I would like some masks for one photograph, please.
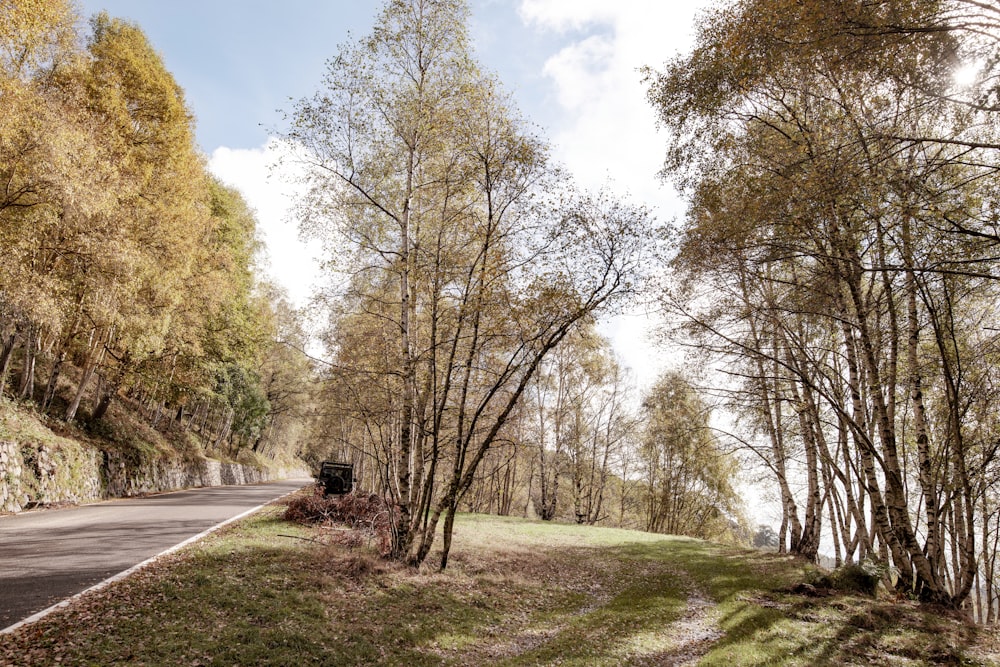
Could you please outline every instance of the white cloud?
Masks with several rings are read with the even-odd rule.
[[[303,242],[299,237],[296,225],[290,216],[297,194],[293,169],[289,164],[281,165],[280,161],[285,151],[281,143],[273,138],[258,149],[234,149],[220,147],[213,151],[209,161],[209,170],[224,183],[239,190],[247,202],[256,212],[260,237],[266,248],[267,266],[271,279],[285,289],[293,303],[299,307],[305,306],[320,275],[318,263],[320,248],[317,242]]]
[[[652,3],[646,0],[522,0],[518,13],[527,24],[541,31],[577,31],[568,44],[545,63],[544,74],[552,80],[563,115],[553,138],[557,155],[586,186],[601,186],[610,179],[618,188],[630,192],[635,198],[656,208],[661,217],[671,217],[683,210],[674,193],[656,178],[665,154],[666,138],[656,132],[656,113],[648,103],[641,67],[656,67],[690,44],[694,14],[704,2]]]
[[[592,35],[563,49],[545,63],[544,73],[556,83],[557,97],[561,107],[566,110],[580,110],[602,96],[606,88],[613,87],[616,82],[607,75],[607,70],[602,70],[611,59],[615,57],[615,45],[612,40],[600,35]],[[595,85],[601,89],[594,90]]]
[[[592,23],[606,22],[614,16],[615,10],[606,0],[523,0],[519,9],[519,14],[526,22],[534,23],[547,28],[561,31],[581,29]]]
[[[552,83],[561,112],[552,137],[555,155],[584,186],[593,188],[607,186],[637,202],[649,206],[662,221],[682,215],[683,205],[671,187],[658,179],[666,148],[666,137],[657,131],[655,111],[647,101],[641,67],[657,67],[680,51],[690,48],[694,17],[705,1],[654,3],[644,0],[522,0],[518,13],[528,26],[542,32],[557,31],[564,46],[545,62],[543,73]],[[640,387],[648,387],[663,368],[677,363],[677,354],[670,355],[655,348],[649,339],[655,324],[643,313],[615,317],[601,328],[612,338],[616,350],[633,369]]]

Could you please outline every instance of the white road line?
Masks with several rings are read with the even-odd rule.
[[[0,630],[0,635],[12,633],[22,627],[38,621],[55,611],[67,607],[80,598],[94,592],[101,590],[115,582],[121,580],[146,567],[162,557],[179,550],[201,539],[215,531],[231,523],[241,519],[260,510],[266,506],[297,491],[292,491],[217,524],[196,535],[189,538],[119,573],[20,621]]]

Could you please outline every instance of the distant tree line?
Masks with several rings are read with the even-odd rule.
[[[274,430],[287,430],[309,368],[297,352],[275,341],[301,345],[302,332],[295,315],[275,292],[254,277],[255,218],[239,194],[212,178],[194,142],[192,117],[181,90],[139,27],[104,14],[94,17],[85,32],[71,2],[64,0],[0,1],[0,387],[5,395],[31,403],[54,418],[100,425],[123,399],[153,427],[199,434],[199,446],[234,456],[243,448],[274,455],[281,443]]]
[[[675,371],[666,374],[642,396],[637,396],[633,380],[622,367],[608,342],[589,324],[574,332],[541,365],[534,379],[485,455],[459,505],[459,510],[677,534],[745,545],[753,538],[743,501],[735,487],[737,459],[724,449],[710,424],[712,411],[689,380]],[[331,372],[316,400],[320,410],[315,423],[314,461],[325,456],[354,463],[359,488],[385,491],[385,472],[391,465],[385,444],[372,439],[370,404],[362,397],[371,395],[371,377],[365,373],[342,367]]]

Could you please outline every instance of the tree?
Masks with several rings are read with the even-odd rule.
[[[314,366],[305,351],[308,341],[303,313],[295,309],[278,289],[273,288],[267,298],[273,314],[273,337],[269,345],[264,349],[261,366],[262,386],[269,410],[266,416],[266,429],[257,439],[253,446],[255,452],[262,454],[268,451],[273,454],[281,450],[290,455],[297,454],[306,437],[305,428],[312,402],[312,382],[316,374]]]
[[[469,53],[466,31],[467,8],[461,0],[394,0],[386,4],[369,39],[345,46],[330,64],[322,92],[297,104],[288,140],[301,147],[311,189],[301,211],[304,229],[321,237],[345,261],[345,314],[337,326],[348,335],[334,341],[341,350],[352,349],[338,364],[378,389],[377,411],[359,405],[354,415],[368,415],[361,430],[384,473],[382,489],[395,509],[391,557],[417,563],[426,559],[443,516],[445,568],[456,509],[544,360],[580,322],[630,289],[647,214],[606,198],[576,195],[549,164],[544,143],[529,134],[495,81],[478,70]],[[355,342],[368,349],[358,355]]]
[[[579,422],[583,428],[576,429],[579,437],[574,439],[570,454],[572,475],[574,514],[577,523],[593,525],[608,517],[606,506],[611,478],[615,471],[621,471],[621,478],[624,483],[625,474],[622,458],[624,449],[633,445],[631,433],[638,428],[638,420],[629,405],[628,375],[612,352],[610,340],[603,340],[600,370],[600,384],[589,396]]]
[[[252,270],[257,244],[254,217],[239,196],[209,177],[194,142],[192,120],[180,89],[138,26],[102,14],[94,17],[86,44],[80,43],[73,6],[54,0],[0,4],[0,93],[3,97],[0,128],[0,239],[6,254],[0,269],[0,388],[5,389],[12,370],[19,371],[11,392],[71,421],[93,396],[92,421],[104,419],[118,399],[127,398],[132,408],[146,415],[154,428],[195,427],[211,442],[236,434],[234,447],[262,446],[265,406],[262,356],[273,339],[271,295],[258,294]],[[268,390],[277,384],[275,371],[269,377]],[[162,418],[175,408],[176,420]],[[64,372],[76,364],[79,374]]]
[[[710,411],[687,380],[678,372],[669,372],[660,377],[644,398],[643,405],[646,423],[640,452],[645,463],[646,495],[646,530],[718,540],[729,533],[731,522],[740,516],[739,497],[732,485],[737,469],[735,461],[722,450],[709,425]]]
[[[184,281],[190,276],[196,247],[207,240],[211,222],[205,208],[198,205],[206,200],[204,169],[194,147],[192,121],[180,89],[138,27],[101,14],[93,20],[93,34],[89,48],[92,57],[90,77],[86,82],[89,97],[109,132],[110,150],[120,170],[117,216],[107,216],[105,222],[114,225],[106,255],[114,262],[104,274],[105,286],[115,291],[115,312],[105,347],[113,364],[101,374],[104,390],[92,417],[100,420],[128,376],[146,360],[163,353],[171,314],[181,305]]]
[[[17,393],[25,397],[34,393],[35,359],[43,329],[61,327],[70,296],[55,264],[60,255],[57,247],[61,229],[65,226],[61,216],[63,201],[71,201],[81,208],[101,206],[105,200],[96,187],[103,173],[95,169],[86,116],[72,96],[63,95],[57,83],[60,76],[77,68],[75,13],[71,4],[55,0],[29,4],[6,2],[0,5],[0,95],[5,100],[0,109],[0,177],[3,187],[0,198],[0,243],[4,248],[5,260],[0,268],[0,311],[2,315],[3,348],[0,357],[0,388],[4,387],[15,349],[21,347],[24,359]]]
[[[525,411],[531,413],[532,489],[538,489],[531,498],[536,513],[544,521],[571,514],[577,523],[596,524],[603,516],[605,493],[612,472],[635,424],[635,417],[628,408],[625,372],[614,357],[610,342],[597,333],[592,322],[588,322],[567,338],[541,366],[530,388]]]
[[[996,125],[990,108],[954,94],[954,60],[983,46],[960,9],[994,12],[987,4],[956,2],[801,3],[760,1],[734,3],[705,18],[694,53],[669,62],[663,74],[654,76],[650,96],[675,136],[666,163],[692,198],[692,206],[674,267],[682,281],[666,300],[688,320],[687,331],[729,363],[731,401],[771,446],[745,441],[773,471],[783,502],[782,544],[788,528],[792,550],[814,555],[824,510],[830,520],[837,554],[877,554],[898,568],[900,591],[957,606],[965,603],[977,575],[975,498],[994,492],[974,481],[996,453],[979,445],[994,438],[964,416],[986,396],[982,362],[983,326],[996,288],[990,260],[995,248],[993,197],[996,160],[989,150]],[[805,477],[805,494],[793,494],[787,474]],[[711,299],[700,300],[707,286],[714,290]],[[989,96],[988,84],[979,83],[978,92]],[[803,465],[789,466],[800,452]]]

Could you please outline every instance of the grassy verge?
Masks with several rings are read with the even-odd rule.
[[[783,592],[807,575],[802,564],[779,556],[730,550],[689,539],[480,516],[460,517],[448,572],[414,571],[381,562],[366,547],[349,548],[329,543],[332,531],[305,529],[283,522],[277,505],[232,526],[134,576],[0,640],[0,664],[20,665],[539,665],[608,665],[675,664],[688,660],[730,665],[799,664],[988,664],[989,638],[950,617],[904,603],[846,596],[808,598]]]

